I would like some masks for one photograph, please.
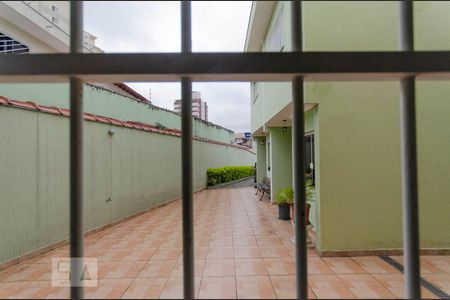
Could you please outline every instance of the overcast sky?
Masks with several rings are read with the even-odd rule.
[[[180,7],[179,2],[153,2],[149,1],[123,2],[85,1],[85,29],[97,37],[96,45],[106,52],[180,52]],[[251,5],[251,1],[192,1],[192,18],[193,52],[242,52],[244,47],[246,33]],[[201,92],[201,98],[209,104],[209,121],[238,132],[250,131],[250,92],[248,83],[199,83],[193,83],[193,90]],[[173,100],[180,98],[180,83],[126,83],[146,97],[149,97],[149,89],[151,89],[151,100],[155,105],[173,110]]]

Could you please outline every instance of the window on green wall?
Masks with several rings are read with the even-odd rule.
[[[259,96],[258,89],[258,83],[256,82],[252,82],[252,86],[251,84],[252,90],[252,101],[253,99],[252,103],[255,104]]]
[[[314,134],[309,134],[305,135],[305,173],[309,175],[313,181],[314,183],[315,181],[315,166],[314,145]]]

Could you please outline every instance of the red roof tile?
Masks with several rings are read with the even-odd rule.
[[[124,121],[112,118],[92,114],[88,113],[84,113],[84,120],[114,125],[117,126],[136,129],[156,133],[180,137],[181,135],[181,131],[173,128],[162,129],[152,125],[136,121]],[[20,108],[67,117],[70,117],[70,110],[55,107],[39,105],[30,101],[27,102],[9,99],[0,95],[0,105]],[[203,137],[194,136],[193,139],[199,141],[241,149],[253,153],[255,153],[248,148],[241,146],[208,139]]]

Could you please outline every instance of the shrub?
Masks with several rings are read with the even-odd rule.
[[[216,168],[209,168],[207,171],[207,185],[210,186],[228,182],[239,179],[252,176],[254,175],[254,171],[253,166],[226,166],[228,167]]]
[[[279,205],[292,205],[294,200],[294,193],[292,188],[286,188],[278,193],[276,197],[275,203]]]
[[[276,198],[275,203],[279,205],[293,205],[294,199],[294,193],[293,189],[290,187],[279,192],[276,196]],[[307,201],[311,201],[314,196],[314,189],[313,185],[312,180],[311,180],[307,178],[305,180],[305,192]]]

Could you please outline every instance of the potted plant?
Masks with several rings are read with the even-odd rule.
[[[277,194],[275,202],[278,206],[279,219],[282,220],[290,220],[290,208],[293,203],[293,193],[292,188],[288,188],[281,191]]]
[[[307,177],[305,181],[305,189],[306,201],[307,201],[311,200],[314,196],[314,189],[312,180]],[[309,217],[310,213],[311,204],[307,203],[306,204],[306,225],[310,225]],[[295,216],[294,205],[291,206],[292,220],[295,220]]]

